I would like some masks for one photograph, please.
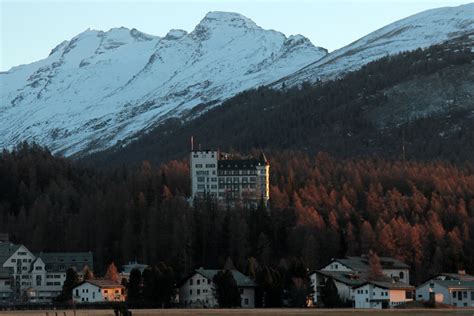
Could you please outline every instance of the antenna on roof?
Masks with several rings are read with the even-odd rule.
[[[194,140],[192,135],[190,140],[191,142],[191,151],[195,150],[194,149]]]

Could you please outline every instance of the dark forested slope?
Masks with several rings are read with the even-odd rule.
[[[240,271],[273,269],[292,280],[287,271],[294,261],[304,266],[304,270],[317,268],[336,256],[367,254],[371,249],[380,255],[396,257],[410,264],[412,281],[416,283],[438,272],[464,269],[474,274],[474,168],[472,164],[457,166],[442,162],[404,162],[379,159],[334,159],[325,154],[310,156],[296,152],[279,152],[269,157],[271,165],[271,205],[269,209],[216,210],[212,203],[198,204],[194,210],[185,200],[189,193],[189,170],[186,162],[172,161],[157,167],[145,162],[135,169],[118,169],[107,171],[83,168],[68,160],[52,156],[41,148],[23,145],[13,151],[0,153],[0,232],[9,232],[14,242],[23,243],[33,251],[94,251],[95,270],[99,275],[112,260],[119,265],[134,259],[152,265],[162,261],[173,267],[177,278],[197,267],[222,267],[229,257]]]
[[[474,152],[474,55],[471,50],[473,38],[463,37],[444,44],[384,58],[371,63],[341,79],[313,86],[306,84],[299,88],[280,91],[263,87],[240,94],[193,120],[170,120],[123,148],[117,147],[87,158],[99,163],[139,162],[143,160],[164,161],[170,158],[184,158],[189,148],[189,140],[192,135],[206,147],[219,147],[226,150],[248,151],[253,148],[262,148],[268,150],[295,149],[312,154],[322,150],[338,157],[377,156],[392,158],[402,158],[404,145],[406,158],[425,159],[445,159],[458,162],[472,159]]]

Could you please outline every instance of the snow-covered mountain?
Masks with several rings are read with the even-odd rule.
[[[35,141],[65,155],[84,154],[127,142],[170,117],[191,118],[242,91],[262,85],[269,85],[276,88],[298,85],[305,81],[314,82],[338,77],[384,56],[426,47],[474,32],[474,3],[455,7],[441,8],[422,12],[384,27],[330,54],[324,48],[316,47],[302,35],[287,37],[280,32],[262,29],[246,17],[235,13],[209,12],[191,33],[173,29],[164,37],[151,36],[133,29],[120,28],[103,31],[88,30],[54,48],[47,58],[31,64],[19,66],[0,74],[0,147],[10,147],[24,140]]]
[[[395,22],[373,32],[350,44],[329,54],[289,76],[283,78],[276,82],[274,86],[279,88],[284,82],[287,87],[300,84],[305,81],[314,83],[319,80],[333,79],[346,73],[357,69],[370,62],[388,55],[392,55],[402,52],[423,48],[442,43],[450,39],[474,32],[474,3],[459,6],[439,8],[425,11]]]
[[[137,133],[148,129],[169,117],[184,115],[196,106],[216,104],[246,89],[270,83],[292,73],[327,54],[326,50],[315,46],[305,37],[298,35],[288,37],[277,31],[263,29],[247,18],[237,13],[209,12],[190,34],[182,30],[172,30],[164,37],[151,36],[132,29],[120,28],[103,31],[88,30],[57,46],[46,59],[31,64],[19,66],[0,74],[0,147],[10,147],[23,140],[34,141],[48,146],[54,151],[69,155],[94,151],[107,148],[119,142],[132,138]]]

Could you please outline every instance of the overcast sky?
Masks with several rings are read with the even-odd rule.
[[[250,18],[260,26],[266,29],[275,29],[288,35],[301,34],[309,38],[315,45],[324,47],[331,51],[350,43],[372,31],[397,20],[427,9],[464,4],[471,1],[441,0],[311,0],[213,0],[201,1],[197,0],[179,1],[144,0],[134,1],[115,0],[89,1],[66,0],[58,1],[28,0],[0,0],[0,70],[5,71],[16,65],[28,63],[47,57],[52,48],[64,40],[68,40],[88,28],[103,30],[123,26],[136,29],[153,35],[164,36],[169,29],[177,28],[191,31],[208,11],[230,11],[240,13]]]

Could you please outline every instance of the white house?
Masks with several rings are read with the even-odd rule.
[[[421,301],[430,301],[447,304],[456,307],[474,307],[474,280],[469,281],[459,280],[442,280],[434,278],[417,287],[416,292],[416,300]]]
[[[320,292],[325,283],[328,278],[332,278],[338,290],[338,294],[343,301],[355,301],[354,287],[358,286],[368,281],[368,274],[370,270],[369,258],[366,256],[355,257],[353,256],[339,259],[333,259],[319,270],[314,271],[310,274],[310,278],[314,292],[313,297],[314,304],[318,304],[320,300]],[[396,259],[388,257],[380,257],[380,262],[383,274],[388,278],[397,282],[409,284],[409,266],[402,262]]]
[[[415,288],[405,283],[392,281],[392,282],[370,281],[354,288],[355,296],[355,308],[379,309],[392,308],[407,302],[413,301],[414,292]]]
[[[179,301],[181,305],[188,307],[218,307],[218,303],[215,294],[215,285],[213,281],[214,276],[221,270],[207,269],[200,268],[192,272],[189,276],[185,278],[178,284],[179,292]],[[241,307],[248,308],[255,308],[255,290],[256,284],[249,278],[236,270],[231,270],[233,276],[236,282],[241,295]]]
[[[87,265],[92,267],[93,263],[92,253],[88,252],[82,253],[44,253],[34,254],[24,246],[11,243],[12,242],[0,242],[0,268],[3,272],[3,278],[0,282],[0,299],[7,297],[9,301],[16,300],[26,300],[32,303],[39,302],[49,302],[62,291],[62,286],[66,277],[66,270],[73,267],[80,274],[83,268]]]
[[[125,287],[112,280],[104,279],[97,279],[95,280],[87,280],[80,283],[74,287],[72,292],[73,296],[73,301],[77,303],[86,303],[109,302],[118,302],[125,301],[126,296],[125,291]]]

